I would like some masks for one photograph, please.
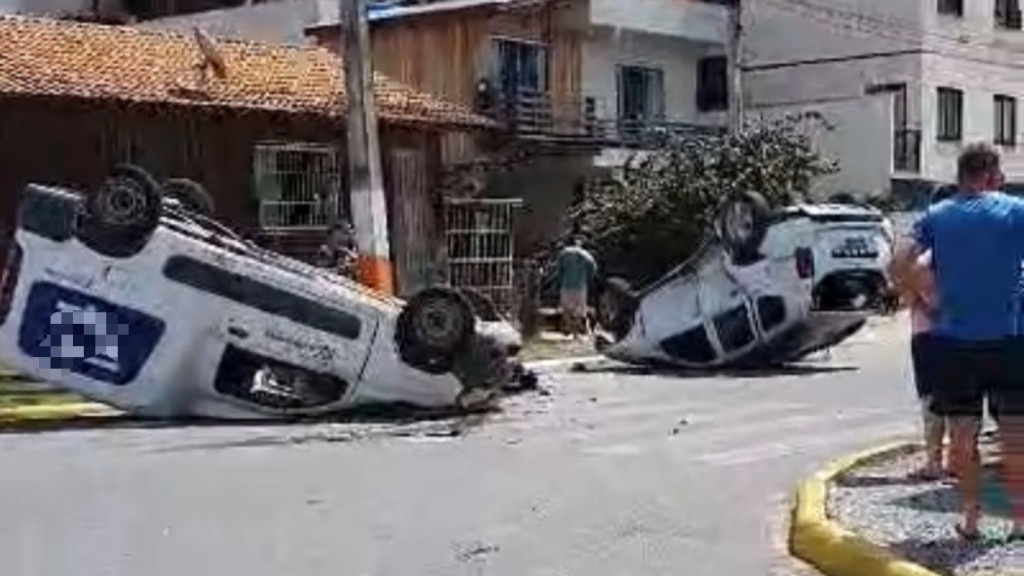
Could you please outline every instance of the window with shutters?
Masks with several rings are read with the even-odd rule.
[[[994,142],[999,145],[1012,147],[1016,145],[1017,113],[1017,99],[1012,97],[1003,95],[996,95],[994,98]]]
[[[937,94],[937,139],[941,141],[958,141],[962,139],[963,110],[963,92],[957,89],[944,87],[938,89]]]

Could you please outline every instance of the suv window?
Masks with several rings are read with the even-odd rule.
[[[728,353],[746,346],[754,341],[755,336],[746,307],[741,305],[715,317],[714,324],[724,351]]]
[[[662,341],[660,346],[668,355],[686,362],[697,363],[705,363],[713,361],[716,355],[703,325],[699,325],[694,328]]]
[[[786,317],[785,304],[783,298],[776,296],[764,296],[757,299],[757,310],[763,332],[768,332],[783,323]]]

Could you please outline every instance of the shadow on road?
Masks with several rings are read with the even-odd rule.
[[[257,428],[294,427],[298,425],[344,424],[400,428],[431,423],[467,423],[485,419],[490,415],[501,411],[500,407],[473,412],[466,412],[455,408],[447,409],[426,409],[402,405],[380,405],[345,410],[320,417],[310,417],[274,420],[247,419],[227,420],[196,418],[174,419],[153,419],[122,415],[88,417],[60,420],[23,421],[7,425],[0,425],[0,433],[11,434],[29,434],[73,430],[119,429],[242,428],[246,427]]]
[[[668,366],[642,366],[611,364],[599,364],[597,365],[578,365],[573,367],[573,371],[579,373],[598,373],[643,376],[649,375],[682,378],[770,378],[782,376],[807,376],[823,374],[829,374],[859,371],[859,366],[841,366],[787,365],[774,367],[752,368],[735,368],[715,370],[701,369],[690,369]]]

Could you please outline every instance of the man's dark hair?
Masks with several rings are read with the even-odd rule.
[[[958,181],[962,184],[973,182],[986,175],[1000,170],[1000,157],[998,152],[986,144],[980,143],[966,146],[959,156],[958,163]]]
[[[945,185],[938,186],[934,189],[929,200],[929,204],[935,204],[956,195],[959,190],[957,186],[952,184],[943,184]]]

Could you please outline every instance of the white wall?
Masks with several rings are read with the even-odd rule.
[[[924,85],[922,97],[927,120],[923,126],[923,175],[928,178],[950,182],[955,176],[955,159],[961,148],[961,143],[938,142],[936,138],[937,123],[934,119],[937,106],[937,87],[959,88],[964,92],[963,143],[992,142],[994,135],[994,95],[1001,94],[1016,97],[1018,101],[1018,144],[1016,149],[1003,149],[1005,169],[1010,180],[1024,183],[1024,136],[1021,132],[1024,127],[1024,69],[977,61],[970,61],[943,55],[929,54],[924,56]]]
[[[815,5],[826,5],[835,12],[801,9],[796,3],[768,2],[753,2],[745,15],[745,24],[748,34],[744,49],[744,61],[751,65],[758,65],[805,60],[814,60],[846,57],[866,54],[911,50],[920,47],[921,39],[905,32],[905,28],[920,28],[926,6],[933,7],[936,0],[819,0]],[[856,13],[869,18],[853,18]],[[887,22],[887,26],[878,26],[879,21]]]
[[[821,200],[842,192],[858,195],[875,195],[884,193],[889,188],[893,153],[890,134],[892,124],[891,101],[885,94],[864,98],[848,98],[803,105],[780,105],[759,109],[751,115],[765,121],[790,115],[817,112],[826,121],[827,127],[809,121],[806,126],[816,150],[825,157],[839,162],[839,172],[820,179],[811,190],[812,197]]]
[[[278,0],[272,2],[159,19],[139,24],[144,27],[189,31],[192,26],[200,26],[212,34],[225,37],[242,38],[266,42],[304,44],[309,42],[304,31],[306,27],[319,23],[325,15],[333,17],[338,7],[337,3],[324,0]]]
[[[643,33],[663,35],[703,42],[722,43],[728,38],[728,9],[724,6],[691,0],[590,0],[590,24],[597,26],[619,27]]]
[[[871,25],[845,29],[834,20],[778,9],[774,3],[755,3],[745,60],[754,70],[745,75],[748,104],[756,109],[818,109],[843,119],[833,135],[820,141],[825,152],[840,155],[842,173],[822,184],[826,188],[856,187],[866,192],[879,185],[879,174],[891,173],[891,127],[882,123],[878,97],[865,95],[863,89],[872,84],[906,82],[910,91],[909,127],[922,129],[922,179],[950,181],[955,177],[955,159],[963,145],[936,141],[937,87],[948,86],[964,90],[964,142],[992,141],[994,125],[993,95],[1004,94],[1018,98],[1018,129],[1024,126],[1024,32],[996,29],[993,19],[994,0],[966,0],[963,19],[937,14],[935,0],[828,0],[830,6],[867,15]],[[1024,183],[1024,137],[1018,133],[1019,144],[1015,150],[1004,150],[1004,166],[1009,179]],[[868,58],[864,56],[895,51],[910,51],[905,55]],[[785,62],[801,65],[771,67]]]
[[[92,9],[93,4],[92,0],[0,0],[0,13],[44,16],[88,11]],[[120,6],[120,2],[116,0],[100,0],[100,10],[109,10]]]
[[[594,29],[584,46],[582,67],[583,91],[585,95],[598,98],[598,115],[603,118],[614,118],[617,113],[617,66],[622,65],[646,66],[663,70],[665,93],[666,119],[672,121],[717,124],[724,122],[724,114],[699,114],[696,107],[696,62],[705,55],[722,54],[722,48],[668,37],[622,31],[617,32],[607,29]]]

